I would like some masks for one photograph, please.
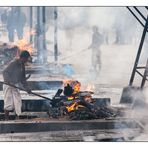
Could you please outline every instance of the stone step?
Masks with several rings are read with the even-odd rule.
[[[53,120],[49,119],[47,120],[36,119],[32,120],[24,120],[6,121],[0,121],[0,133],[23,133],[38,132],[57,131],[67,131],[72,130],[70,131],[81,130],[83,131],[88,130],[99,130],[120,129],[120,130],[134,128],[134,129],[136,128],[140,129],[140,127],[138,123],[134,120],[130,119],[117,119],[119,120],[113,119],[107,120],[103,119],[91,120],[72,121],[64,120]]]
[[[23,100],[22,101],[22,111],[27,112],[42,112],[49,111],[49,109],[50,101],[41,99],[36,100],[32,100],[28,98],[29,99]],[[110,104],[110,98],[95,98],[96,100],[96,105],[101,106],[106,106]],[[3,112],[4,102],[3,100],[0,100],[0,112]]]
[[[101,141],[113,141],[111,142],[120,141],[129,141],[140,134],[140,130],[136,128],[137,129],[132,128],[134,129],[125,129],[119,130],[121,129],[97,130],[89,130],[81,131],[83,130],[70,131],[72,130],[66,131],[56,131],[46,132],[42,132],[20,133],[10,133],[0,134],[0,139],[1,143],[3,140],[4,142],[9,141],[14,141],[19,142],[17,141],[24,142],[40,142],[63,142],[89,142],[96,141],[94,142]]]

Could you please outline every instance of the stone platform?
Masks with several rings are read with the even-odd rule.
[[[0,121],[0,141],[39,141],[57,142],[61,141],[64,142],[74,141],[72,142],[81,141],[127,141],[139,135],[142,131],[143,130],[139,124],[135,120],[123,118],[113,119],[101,119],[93,120],[69,121],[65,119],[42,119],[44,118],[40,119],[35,118],[37,119],[24,120],[6,121]]]
[[[35,99],[27,98],[29,99],[22,100],[22,111],[27,112],[42,112],[49,111],[50,102],[52,101],[48,100],[50,101],[42,99]],[[103,105],[101,106],[106,106],[110,104],[110,98],[95,98],[97,105],[99,106]],[[0,112],[3,112],[4,101],[2,100],[0,100]]]

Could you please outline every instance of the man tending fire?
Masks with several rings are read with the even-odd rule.
[[[101,58],[101,50],[100,48],[103,43],[103,38],[102,33],[101,35],[97,26],[93,26],[92,31],[93,29],[92,40],[91,44],[88,48],[88,49],[92,49],[91,62],[92,62],[91,65],[92,70],[90,71],[93,71],[95,75],[93,76],[95,81],[96,79],[96,74],[99,74],[101,70],[102,63]]]
[[[14,110],[17,116],[18,119],[21,114],[21,110],[22,104],[21,97],[20,93],[18,89],[11,86],[12,85],[16,85],[14,86],[20,87],[24,89],[29,93],[31,93],[31,90],[28,85],[26,80],[25,71],[25,64],[29,59],[31,57],[29,52],[25,50],[21,52],[20,55],[18,59],[15,59],[4,69],[3,74],[4,82],[7,83],[3,85],[4,97],[4,107],[5,119],[8,120],[9,118],[9,112],[13,110]],[[10,85],[9,87],[9,83]]]

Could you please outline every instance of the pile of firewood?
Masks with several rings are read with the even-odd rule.
[[[115,117],[117,114],[117,110],[114,109],[109,106],[101,106],[97,104],[97,100],[92,98],[92,96],[93,92],[89,91],[80,91],[80,82],[76,81],[72,82],[73,85],[70,84],[72,83],[68,83],[64,86],[64,90],[59,90],[60,93],[55,95],[54,99],[53,97],[53,102],[51,103],[51,107],[49,107],[49,109],[48,114],[50,118],[57,118],[66,116],[67,117],[72,120],[84,120],[97,119]],[[63,91],[64,95],[60,95]]]

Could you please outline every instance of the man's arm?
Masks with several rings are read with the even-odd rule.
[[[23,64],[22,71],[22,81],[21,82],[23,86],[29,94],[30,92],[31,94],[31,89],[28,84],[26,80],[26,76],[25,67]]]

